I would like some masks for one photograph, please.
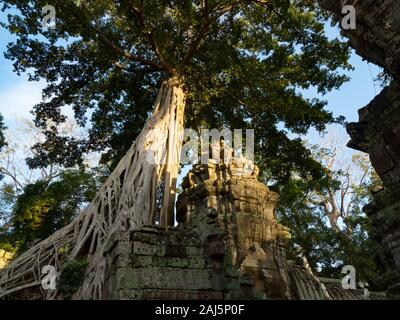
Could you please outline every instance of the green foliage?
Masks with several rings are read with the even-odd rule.
[[[0,242],[0,249],[4,250],[8,252],[14,252],[16,251],[15,247],[13,247],[10,243],[6,242]]]
[[[63,265],[59,281],[58,288],[57,288],[62,295],[64,299],[68,300],[72,298],[73,294],[79,289],[82,284],[84,280],[85,273],[88,263],[86,260],[75,260],[67,262]]]
[[[4,135],[4,131],[6,128],[3,122],[3,117],[0,113],[0,152],[2,149],[6,144],[5,136]]]
[[[114,166],[129,147],[148,117],[161,80],[172,75],[180,76],[187,89],[186,127],[197,129],[201,127],[222,128],[254,128],[256,133],[256,153],[262,168],[268,167],[276,179],[284,181],[288,179],[288,173],[293,170],[318,178],[322,170],[310,157],[310,153],[298,139],[290,140],[287,133],[305,134],[312,126],[322,132],[327,124],[341,121],[324,109],[326,102],[318,99],[307,100],[298,91],[314,86],[321,94],[336,88],[348,79],[338,71],[351,68],[348,63],[349,53],[348,45],[337,40],[328,40],[324,32],[325,15],[312,0],[241,1],[225,0],[166,1],[152,0],[87,1],[57,0],[51,1],[57,12],[57,27],[52,30],[43,30],[40,23],[43,17],[41,9],[48,1],[5,0],[4,7],[15,6],[22,14],[11,14],[4,26],[18,39],[9,45],[6,57],[14,61],[15,72],[29,72],[31,80],[45,79],[48,84],[44,91],[45,100],[34,107],[35,124],[46,131],[46,142],[34,145],[35,157],[28,159],[29,165],[34,168],[56,163],[67,166],[82,163],[82,154],[96,150],[103,153],[102,162]],[[79,139],[63,136],[57,130],[57,124],[66,121],[60,109],[67,105],[73,106],[78,124],[90,126],[88,138]]]
[[[3,121],[3,117],[0,113],[0,152],[2,151],[3,147],[7,145],[4,134],[4,130],[7,128],[4,125]],[[0,170],[0,180],[2,180],[4,176],[3,175]]]
[[[95,194],[97,187],[97,183],[93,175],[90,173],[79,171],[66,171],[61,173],[58,179],[51,182],[45,181],[38,181],[25,187],[22,194],[18,196],[11,214],[10,225],[0,233],[0,240],[10,244],[22,251],[26,249],[34,243],[47,237],[57,230],[69,224],[79,211],[84,204],[92,200]]]
[[[370,190],[376,189],[381,182],[374,171],[368,171],[368,179],[359,185],[353,185],[350,200],[350,206],[349,213],[342,222],[341,232],[335,232],[330,226],[320,202],[322,196],[328,189],[337,190],[340,186],[340,180],[326,180],[318,184],[314,180],[292,179],[280,188],[280,202],[277,211],[277,216],[281,223],[291,229],[292,238],[288,255],[289,259],[296,260],[299,254],[306,257],[311,267],[321,277],[342,278],[341,270],[344,265],[352,265],[356,268],[357,276],[357,281],[367,281],[373,287],[377,278],[386,271],[381,259],[383,255],[381,245],[374,239],[371,223],[362,210],[363,206],[370,202],[372,198]],[[368,166],[368,163],[359,162],[358,165]],[[356,163],[360,159],[352,158]],[[322,153],[329,150],[321,150]]]

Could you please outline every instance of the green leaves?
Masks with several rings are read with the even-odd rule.
[[[5,136],[4,135],[4,131],[6,128],[3,122],[3,117],[0,113],[0,152],[2,149],[6,144]]]
[[[62,295],[63,299],[67,300],[71,299],[74,293],[79,289],[83,282],[85,277],[85,272],[89,263],[85,260],[74,260],[65,263],[62,268],[59,281],[58,289]]]
[[[347,162],[340,158],[337,150],[340,146],[334,144],[329,148],[312,147],[315,156],[319,161],[327,163],[330,168],[324,168],[325,174],[317,179],[299,175],[290,176],[285,183],[281,183],[278,187],[280,198],[277,215],[281,223],[291,229],[292,239],[288,255],[290,259],[295,260],[301,255],[306,257],[313,270],[323,277],[342,278],[341,269],[343,265],[352,265],[356,268],[358,281],[367,281],[373,288],[377,283],[378,276],[383,275],[386,268],[379,257],[383,256],[382,249],[373,234],[371,222],[361,209],[372,199],[371,191],[380,183],[375,172],[371,168],[370,164],[364,157],[357,155]],[[329,214],[338,214],[338,224],[339,230],[336,231],[328,221],[328,214],[324,209],[325,201],[329,201],[329,210],[333,210],[331,201],[335,201],[336,211]],[[340,168],[335,167],[338,161]]]
[[[48,85],[43,92],[45,100],[33,109],[37,126],[46,130],[46,142],[34,146],[37,157],[28,160],[29,165],[34,168],[57,163],[68,167],[82,162],[82,154],[93,151],[103,152],[102,162],[113,166],[129,147],[139,132],[152,109],[152,103],[161,80],[174,73],[182,79],[188,91],[186,127],[196,128],[200,126],[215,128],[254,128],[259,142],[256,148],[261,165],[276,166],[273,170],[278,179],[284,179],[286,172],[302,166],[305,171],[314,171],[316,166],[302,158],[308,153],[297,141],[289,141],[287,133],[305,134],[312,126],[322,132],[327,124],[340,121],[324,109],[326,103],[317,99],[307,100],[299,94],[299,89],[315,86],[321,94],[339,87],[348,78],[338,70],[351,68],[348,63],[349,51],[347,44],[327,38],[323,31],[324,15],[313,1],[243,1],[163,1],[159,0],[141,1],[110,0],[90,1],[54,0],[52,4],[56,9],[57,29],[42,31],[40,13],[45,1],[6,0],[4,6],[14,5],[22,14],[11,14],[6,27],[17,36],[17,41],[9,46],[6,57],[13,60],[16,72],[29,72],[32,80],[46,79]],[[77,122],[89,129],[89,137],[79,140],[60,136],[56,126],[65,120],[61,109],[66,106],[72,106]],[[298,157],[288,153],[293,147],[300,152]],[[53,122],[54,126],[48,126],[48,120]]]
[[[11,215],[11,225],[5,230],[0,233],[0,239],[6,240],[15,246],[21,251],[25,250],[34,243],[47,237],[60,228],[70,223],[85,203],[90,202],[94,196],[98,186],[95,176],[93,174],[80,171],[66,171],[61,173],[58,179],[51,182],[43,181],[38,181],[25,187],[23,192],[17,199]]]

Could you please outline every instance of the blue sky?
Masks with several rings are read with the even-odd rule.
[[[26,75],[19,76],[13,72],[12,62],[4,58],[4,54],[7,44],[13,40],[10,34],[5,30],[0,27],[0,112],[4,117],[6,126],[12,129],[18,128],[21,122],[17,120],[18,117],[29,118],[33,118],[29,112],[35,104],[41,101],[41,91],[44,86],[44,82],[29,82]],[[364,61],[357,55],[353,52],[350,61],[355,70],[345,72],[351,79],[348,83],[344,84],[339,90],[335,90],[322,97],[317,95],[312,89],[302,93],[308,98],[320,97],[328,101],[327,109],[333,112],[335,116],[343,115],[348,122],[358,121],[358,109],[367,105],[380,90],[378,86],[374,87],[373,79],[378,75],[381,69]],[[344,146],[349,139],[344,128],[336,125],[328,127],[328,131],[332,133],[339,138],[343,148],[343,154],[347,159],[357,152]],[[314,130],[310,130],[309,134],[303,138],[314,144],[322,144],[326,143],[326,138],[319,136]],[[333,38],[338,36],[339,32],[337,28],[326,26],[327,34]],[[178,186],[190,167],[186,165],[182,170],[178,179]],[[5,14],[0,11],[0,21],[5,21]],[[22,162],[25,157],[24,151],[20,150]],[[30,172],[23,163],[26,172]]]
[[[36,103],[40,101],[41,93],[44,83],[32,82],[28,82],[26,74],[19,76],[12,71],[12,62],[4,58],[3,54],[6,49],[7,43],[13,40],[10,34],[5,30],[1,28],[0,31],[0,113],[4,116],[6,125],[11,128],[15,125],[15,116],[20,115],[24,117],[31,117],[29,112]],[[357,110],[369,103],[369,102],[380,90],[379,86],[374,88],[373,78],[380,72],[379,68],[362,60],[359,56],[353,53],[350,62],[356,69],[353,71],[345,71],[351,80],[340,88],[325,95],[323,99],[328,101],[327,109],[333,112],[335,116],[344,115],[349,122],[358,120],[358,115]],[[320,139],[313,129],[306,137],[311,143],[317,143]],[[337,29],[329,26],[326,27],[329,36],[334,37],[339,34]],[[336,126],[335,131],[341,135],[346,135],[344,128]],[[318,96],[311,90],[303,93],[308,97],[311,98]],[[5,14],[0,11],[0,21],[5,21]]]

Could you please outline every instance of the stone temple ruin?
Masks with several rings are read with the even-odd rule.
[[[154,226],[142,226],[139,230],[131,231],[120,230],[107,240],[105,254],[103,299],[231,299],[236,298],[257,299],[367,299],[364,289],[344,290],[339,279],[320,279],[313,274],[306,262],[295,263],[286,259],[286,248],[290,239],[290,231],[276,221],[274,210],[279,196],[257,180],[258,168],[245,159],[233,158],[231,162],[213,162],[194,166],[183,182],[183,191],[177,200],[176,219],[179,226],[166,228]],[[389,268],[386,279],[382,280],[383,286],[390,293],[398,293],[400,285],[400,103],[399,91],[400,69],[400,5],[398,0],[317,0],[321,6],[331,12],[335,20],[340,21],[342,6],[355,5],[357,13],[357,28],[353,30],[343,30],[343,34],[350,39],[350,44],[362,57],[383,67],[392,78],[391,84],[382,91],[369,105],[359,111],[360,119],[358,123],[349,124],[347,129],[351,137],[350,147],[369,153],[373,165],[383,181],[384,189],[375,192],[374,201],[364,209],[374,224],[374,233],[385,249],[388,266],[395,265],[394,269]],[[50,297],[41,289],[40,281],[19,283],[19,289],[4,295],[4,283],[8,281],[10,287],[14,285],[13,270],[21,273],[35,273],[37,268],[25,269],[23,264],[17,264],[9,273],[0,270],[0,298],[16,299],[20,298],[41,299]],[[65,238],[66,246],[74,230],[67,229]],[[369,298],[385,298],[384,294],[370,293]],[[61,291],[56,298],[66,298]],[[50,247],[54,245],[51,241],[44,244]],[[86,219],[80,223],[85,226]],[[94,276],[86,273],[85,277]]]
[[[105,296],[109,299],[307,299],[364,299],[364,290],[345,290],[335,281],[325,284],[313,274],[306,264],[296,265],[286,259],[286,248],[290,239],[290,230],[276,221],[274,210],[279,196],[262,183],[257,180],[258,168],[244,158],[232,158],[232,163],[226,164],[222,161],[195,165],[183,181],[183,191],[179,196],[177,203],[177,216],[178,226],[164,230],[152,226],[144,227],[138,232],[121,233],[109,249],[108,256]]]
[[[287,260],[286,250],[290,237],[290,230],[277,222],[274,211],[278,200],[278,195],[257,179],[258,169],[251,161],[242,158],[230,158],[229,162],[210,160],[208,164],[196,164],[182,182],[183,191],[178,197],[176,214],[177,226],[165,229],[155,226],[144,226],[138,231],[119,231],[108,244],[106,252],[105,278],[102,295],[102,299],[314,299],[362,299],[366,298],[363,290],[343,290],[340,282],[329,279],[322,280],[314,276],[307,263],[297,264]],[[46,299],[46,294],[38,284],[37,287],[21,290],[6,296],[11,299]],[[66,298],[61,289],[57,298],[61,299]],[[372,297],[382,298],[382,295],[372,294]],[[73,294],[67,298],[74,298]]]
[[[14,256],[14,253],[8,252],[4,250],[0,249],[0,269],[1,269],[7,266],[10,261],[11,261]]]

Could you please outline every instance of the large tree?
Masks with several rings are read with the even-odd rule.
[[[334,278],[342,278],[341,270],[344,265],[352,265],[356,268],[358,281],[366,281],[376,289],[378,277],[382,276],[390,266],[386,265],[383,260],[384,254],[374,235],[371,222],[362,210],[365,205],[371,201],[373,191],[381,188],[381,181],[372,167],[367,155],[359,153],[354,155],[350,158],[342,154],[341,141],[331,137],[328,142],[328,147],[312,146],[315,158],[326,166],[328,181],[322,181],[317,184],[311,180],[294,178],[280,189],[281,193],[280,203],[277,212],[281,223],[291,229],[292,238],[288,253],[291,259],[301,256],[306,257],[312,269],[320,276]]]
[[[5,27],[18,38],[8,46],[6,57],[14,61],[15,70],[19,73],[28,71],[31,80],[45,79],[48,84],[44,91],[44,100],[34,108],[35,124],[45,130],[46,141],[34,147],[36,156],[27,161],[33,168],[56,163],[71,166],[82,161],[82,154],[94,150],[105,151],[103,161],[113,160],[115,170],[87,210],[78,219],[76,225],[83,226],[71,257],[87,247],[96,257],[89,263],[95,279],[87,279],[85,296],[101,296],[101,269],[105,264],[102,250],[114,230],[129,223],[132,229],[148,223],[154,223],[158,215],[162,227],[173,223],[172,211],[181,146],[179,139],[184,125],[195,128],[207,127],[254,128],[256,133],[256,151],[263,167],[268,166],[276,179],[288,179],[295,168],[303,176],[320,176],[322,171],[298,139],[290,140],[286,133],[305,134],[312,126],[321,132],[327,124],[340,120],[324,109],[325,102],[317,99],[307,100],[298,91],[314,86],[321,94],[338,87],[348,79],[337,71],[341,68],[349,68],[347,61],[349,54],[348,46],[338,40],[329,40],[324,33],[325,16],[312,0],[235,0],[208,0],[188,1],[140,0],[52,1],[57,17],[55,29],[42,29],[43,9],[47,1],[5,0],[5,9],[14,6],[19,10],[10,15]],[[60,135],[56,126],[66,120],[60,109],[68,105],[72,106],[78,123],[90,126],[88,139],[76,139]],[[165,148],[166,163],[148,163],[149,151],[158,157]],[[159,209],[157,201],[160,184],[165,189]],[[66,236],[72,226],[59,232],[54,237]],[[32,261],[30,256],[25,256],[20,262]],[[127,151],[117,166],[117,160]]]
[[[303,134],[312,126],[322,131],[326,124],[335,121],[331,113],[324,110],[325,102],[317,99],[307,101],[297,90],[315,85],[320,93],[337,88],[347,79],[338,73],[338,68],[347,68],[348,47],[337,40],[329,41],[324,32],[324,16],[313,1],[302,0],[240,1],[108,1],[52,1],[56,11],[56,28],[44,30],[41,25],[44,15],[41,10],[47,1],[5,1],[5,6],[13,5],[21,11],[11,15],[5,27],[17,36],[16,43],[9,44],[6,57],[13,60],[16,72],[30,71],[31,80],[46,79],[48,84],[44,91],[46,99],[34,108],[36,125],[46,129],[47,141],[35,146],[38,155],[28,160],[31,166],[36,167],[55,162],[69,166],[82,161],[82,153],[94,150],[105,152],[103,160],[113,160],[115,166],[142,128],[151,111],[156,94],[162,80],[177,77],[179,85],[185,88],[187,126],[197,128],[201,126],[241,128],[256,128],[259,154],[278,178],[283,178],[295,167],[310,171],[311,164],[304,160],[309,155],[299,141],[287,139],[286,131]],[[66,120],[60,109],[67,105],[72,105],[77,121],[83,125],[89,121],[90,133],[88,139],[77,139],[58,135],[57,124]],[[282,122],[286,128],[277,127]],[[54,121],[49,127],[48,119]]]

